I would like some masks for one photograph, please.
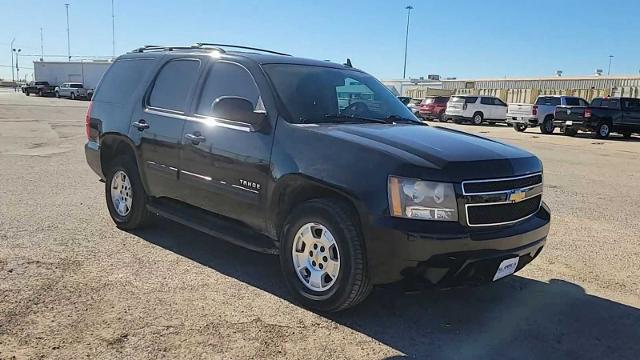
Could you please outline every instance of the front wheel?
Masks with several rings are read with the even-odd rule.
[[[27,91],[24,92],[26,96],[29,96],[31,94]]]
[[[518,132],[523,132],[529,127],[525,124],[514,123],[513,126],[514,130]]]
[[[76,97],[75,93],[71,92],[70,97],[71,100],[75,100],[76,98]]]
[[[55,92],[55,97],[58,98],[60,98],[60,95],[58,91]]]
[[[151,217],[151,213],[147,209],[147,196],[139,177],[137,167],[134,160],[126,157],[117,157],[109,167],[105,184],[105,193],[108,209],[111,216],[117,227],[126,230],[130,230],[141,227],[147,223]]]
[[[366,298],[372,288],[366,264],[366,257],[363,237],[353,210],[344,202],[334,199],[317,199],[305,202],[294,209],[285,224],[280,244],[280,257],[281,267],[287,284],[296,299],[304,306],[324,312],[335,312],[356,305]]]

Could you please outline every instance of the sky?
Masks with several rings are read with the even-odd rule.
[[[607,72],[609,55],[614,55],[611,75],[640,75],[640,0],[599,1],[591,0],[404,0],[325,0],[321,1],[291,0],[144,0],[115,0],[116,55],[146,44],[184,45],[199,42],[231,43],[283,51],[297,56],[342,62],[349,58],[355,66],[383,79],[402,79],[407,11],[404,7],[412,4],[406,76],[417,77],[432,74],[461,78],[494,78],[532,76],[553,76],[556,70],[563,70],[565,75],[592,75],[597,67]],[[11,40],[15,38],[14,48],[21,48],[24,56],[20,56],[21,74],[33,72],[31,62],[40,55],[40,28],[43,28],[45,60],[66,60],[52,55],[67,55],[65,2],[69,3],[71,54],[82,56],[108,56],[112,55],[111,0],[0,0],[0,78],[11,78]]]

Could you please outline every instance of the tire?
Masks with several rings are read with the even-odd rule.
[[[540,129],[541,133],[546,134],[551,134],[555,131],[555,126],[553,124],[553,116],[547,115],[544,119],[542,124],[540,124]]]
[[[484,119],[484,116],[482,112],[475,112],[472,118],[472,124],[475,125],[481,125]]]
[[[445,112],[444,111],[440,113],[438,117],[439,122],[446,122]]]
[[[56,98],[60,98],[59,92],[57,91],[55,91],[55,96]]]
[[[367,269],[364,239],[355,214],[346,203],[335,199],[315,199],[303,203],[295,208],[286,220],[280,241],[280,256],[281,268],[288,287],[297,301],[306,307],[325,312],[336,312],[353,306],[364,300],[370,292],[372,287]],[[339,264],[334,277],[327,275],[333,272],[328,268],[336,269],[335,263]],[[311,273],[319,274],[313,283]],[[333,238],[333,243],[328,243],[322,239]],[[332,237],[324,237],[327,230]],[[329,247],[324,248],[323,244]]]
[[[631,132],[623,132],[622,134],[625,139],[627,139],[631,138],[632,134]]]
[[[25,91],[25,95],[28,96],[30,96],[30,93],[27,91]]]
[[[153,215],[147,209],[147,196],[139,176],[137,167],[134,159],[122,156],[113,160],[109,166],[105,183],[105,195],[109,212],[117,227],[124,230],[130,230],[142,227],[148,223]],[[124,194],[128,193],[130,201],[125,201],[126,205],[122,208],[116,209],[116,202],[113,197],[116,193]],[[113,179],[117,177],[121,180],[123,172],[128,180],[128,184],[115,188],[119,181]]]
[[[71,92],[70,97],[71,100],[76,100],[76,97],[74,92]]]
[[[525,124],[513,123],[513,129],[518,132],[523,132],[529,127]]]
[[[564,130],[564,135],[573,137],[576,136],[578,131],[575,129],[570,127],[566,127]]]
[[[596,129],[596,137],[602,139],[608,138],[610,134],[611,130],[611,125],[604,121],[599,123]]]

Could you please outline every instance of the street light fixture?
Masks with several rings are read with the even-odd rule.
[[[21,49],[12,49],[13,53],[14,51],[16,55],[16,63],[15,61],[16,69],[16,76],[18,81],[20,81],[19,70],[20,72],[19,65],[19,54],[21,51]]]
[[[414,8],[410,5],[409,5],[404,8],[407,10],[407,21],[406,28],[405,45],[404,60],[403,75],[403,79],[407,78],[406,77],[406,66],[407,60],[408,42],[409,30],[410,16],[411,10]]]

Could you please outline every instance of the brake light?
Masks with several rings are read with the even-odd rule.
[[[464,103],[463,106],[463,110],[466,110],[467,108],[467,103]]]
[[[584,118],[590,118],[592,115],[592,109],[589,108],[585,108],[584,113]]]
[[[85,120],[85,125],[86,135],[89,140],[90,136],[90,124],[91,114],[93,102],[91,101],[89,104],[86,115]]]
[[[534,105],[532,109],[532,115],[537,115],[538,106],[536,105]]]

